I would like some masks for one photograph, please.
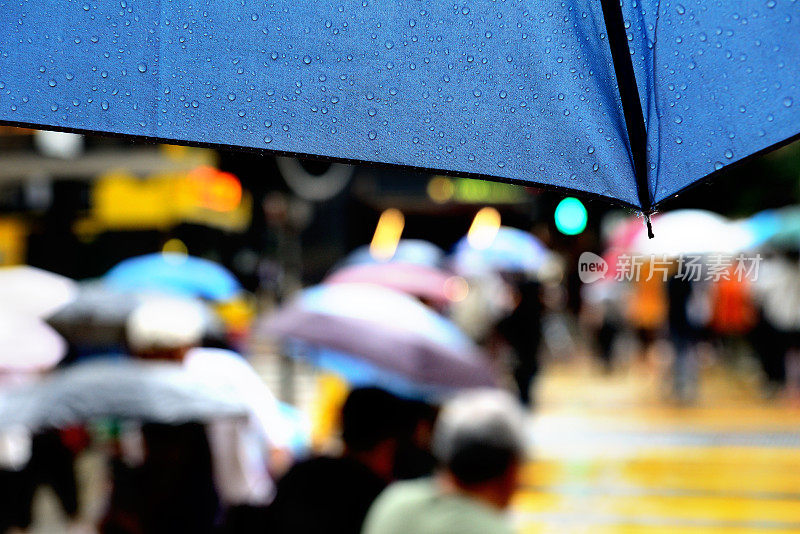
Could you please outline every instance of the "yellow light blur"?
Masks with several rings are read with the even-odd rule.
[[[480,250],[485,249],[492,245],[496,237],[501,224],[501,218],[500,214],[495,208],[489,207],[483,207],[475,216],[468,232],[467,237],[468,242],[471,247]]]
[[[396,251],[404,226],[404,216],[399,210],[391,208],[384,211],[380,216],[370,247],[370,253],[373,258],[379,261],[386,261],[392,258]]]
[[[436,203],[444,203],[452,199],[455,192],[455,187],[452,180],[450,178],[443,176],[435,176],[428,182],[427,189],[428,196]]]
[[[177,254],[181,256],[188,256],[188,248],[182,240],[176,238],[172,238],[165,243],[162,248],[162,253],[167,254]]]

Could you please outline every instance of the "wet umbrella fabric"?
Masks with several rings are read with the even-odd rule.
[[[243,417],[247,415],[247,405],[227,388],[201,373],[190,372],[180,364],[101,359],[74,365],[52,375],[35,384],[14,389],[0,398],[0,426],[22,425],[31,429],[58,428],[106,417],[112,417],[171,424],[231,417]]]
[[[305,343],[364,360],[377,367],[423,384],[451,387],[471,387],[496,385],[496,378],[486,355],[449,321],[407,295],[377,286],[366,284],[333,284],[313,287],[302,292],[298,298],[265,320],[261,327],[261,332],[282,338],[299,340]]]
[[[696,3],[645,1],[617,3],[613,0],[436,2],[423,5],[401,2],[278,0],[266,6],[244,6],[238,2],[70,2],[59,6],[57,15],[32,3],[0,0],[0,123],[118,134],[179,142],[231,146],[419,168],[582,191],[645,210],[724,167],[797,136],[800,119],[800,15],[793,0],[773,0],[748,5],[720,0]]]

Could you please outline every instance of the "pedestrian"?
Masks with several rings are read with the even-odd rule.
[[[294,534],[356,534],[360,532],[363,520],[372,502],[393,478],[398,445],[398,399],[389,393],[377,388],[356,388],[348,395],[341,412],[343,451],[339,457],[324,456],[307,459],[294,465],[278,483],[276,496],[270,508],[270,523],[264,532]]]
[[[435,428],[433,442],[433,451],[440,463],[440,470],[434,477],[398,482],[388,487],[378,498],[368,513],[362,534],[488,534],[510,534],[511,528],[503,515],[519,485],[520,471],[525,457],[524,412],[518,402],[509,394],[496,390],[479,390],[460,394],[444,405]]]

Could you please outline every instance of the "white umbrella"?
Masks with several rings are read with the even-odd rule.
[[[77,293],[77,283],[66,277],[30,266],[14,266],[12,267],[0,267],[0,303],[4,308],[39,317],[46,317],[74,299]]]
[[[67,350],[67,345],[64,339],[51,327],[36,317],[4,308],[0,308],[0,371],[32,371],[45,370],[53,367],[63,358]]]
[[[59,428],[106,417],[113,417],[171,424],[234,417],[247,417],[248,408],[242,397],[208,374],[193,372],[176,362],[148,362],[126,359],[110,361],[101,359],[71,366],[53,374],[32,385],[15,388],[0,397],[0,428],[21,425],[33,430],[51,427]]]
[[[713,212],[702,210],[687,209],[670,212],[653,218],[654,238],[649,239],[643,224],[638,234],[632,239],[631,252],[636,254],[673,256],[698,254],[733,254],[744,250],[752,241],[752,235],[744,226]]]

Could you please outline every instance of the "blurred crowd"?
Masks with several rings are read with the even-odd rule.
[[[78,283],[28,266],[0,270],[0,433],[0,531],[25,532],[33,523],[32,507],[38,486],[50,485],[74,530],[120,534],[292,532],[380,533],[507,532],[510,528],[505,512],[517,487],[528,447],[526,417],[536,406],[536,380],[542,363],[589,352],[607,374],[634,367],[663,379],[663,395],[685,404],[697,401],[704,368],[714,362],[751,371],[757,361],[766,395],[800,393],[800,265],[796,254],[763,247],[749,261],[746,271],[734,260],[722,266],[703,250],[698,272],[690,271],[694,250],[641,254],[634,275],[614,276],[633,261],[634,247],[604,255],[605,276],[583,279],[582,264],[551,250],[530,232],[501,226],[489,212],[448,255],[428,242],[379,236],[341,261],[322,283],[291,295],[248,296],[222,265],[167,251],[124,261],[99,280]],[[284,361],[301,360],[344,385],[338,390],[321,388],[316,402],[323,419],[311,425],[297,408],[277,399],[248,359],[258,342]],[[100,502],[91,518],[82,509],[75,461],[88,449],[100,453],[105,467]],[[254,301],[265,310],[256,318]]]

